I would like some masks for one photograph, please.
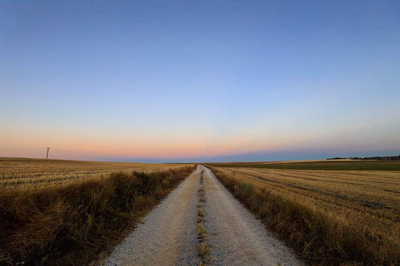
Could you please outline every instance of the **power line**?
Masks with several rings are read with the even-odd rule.
[[[55,159],[58,157],[56,152],[60,152],[70,154],[78,155],[83,157],[95,159],[100,160],[108,161],[112,158],[109,157],[101,156],[93,154],[73,151],[56,148],[52,148],[52,154],[53,154],[52,158]],[[33,150],[37,151],[46,149],[46,159],[49,159],[49,153],[50,147],[44,148],[1,148],[0,146],[0,152],[15,151],[29,151],[29,150],[33,151]]]

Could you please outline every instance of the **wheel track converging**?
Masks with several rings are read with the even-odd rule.
[[[106,259],[102,265],[106,266],[151,265],[197,265],[197,259],[195,245],[191,243],[196,241],[195,221],[197,197],[197,191],[199,184],[199,175],[200,171],[199,168],[193,173],[184,181],[159,205],[147,216],[143,220],[131,235],[127,237],[123,243],[117,247],[110,257]]]

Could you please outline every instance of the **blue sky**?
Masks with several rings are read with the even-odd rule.
[[[84,2],[80,1],[1,1],[0,7],[0,156],[40,157],[47,146],[53,147],[52,155],[61,158],[164,161],[207,160],[276,160],[311,159],[345,155],[400,154],[400,2],[395,1],[117,1]]]

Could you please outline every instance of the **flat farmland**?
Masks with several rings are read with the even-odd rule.
[[[400,172],[394,172],[376,171],[372,172],[366,171],[323,171],[301,170],[291,170],[240,168],[218,168],[218,170],[224,173],[266,188],[278,193],[287,194],[297,197],[299,201],[311,201],[322,210],[334,212],[342,216],[348,216],[353,212],[358,215],[361,211],[364,216],[370,218],[369,223],[375,222],[400,228]]]
[[[211,164],[217,166],[235,168],[261,168],[266,169],[309,170],[338,170],[381,171],[396,171],[400,172],[400,161],[385,161],[363,160],[354,160],[343,159],[339,160],[298,161],[296,161],[258,162],[260,163],[248,162],[226,163]]]
[[[60,160],[31,159],[21,158],[0,158],[0,187],[6,188],[17,187],[22,188],[26,186],[32,187],[33,186],[37,187],[44,186],[51,184],[57,185],[66,184],[84,179],[86,180],[104,177],[116,172],[130,173],[135,171],[148,173],[167,170],[184,166],[183,164],[161,164],[139,163],[102,162],[86,161]]]
[[[342,161],[344,162],[307,162],[285,163],[249,163],[213,164],[214,168],[223,175],[239,182],[249,183],[271,194],[284,200],[285,204],[294,203],[302,210],[311,210],[315,217],[321,217],[333,228],[347,228],[351,226],[360,230],[354,233],[354,243],[365,243],[356,254],[360,255],[362,249],[367,255],[361,261],[365,262],[369,260],[389,265],[398,259],[400,247],[400,171],[393,170],[400,166],[400,162]],[[375,247],[376,252],[372,250],[372,239],[380,244]],[[339,170],[325,170],[333,167],[340,168]],[[349,169],[367,169],[371,170],[346,170]],[[321,233],[318,237],[325,238],[324,237]],[[336,230],[335,236],[340,235]],[[367,251],[368,244],[371,250]]]

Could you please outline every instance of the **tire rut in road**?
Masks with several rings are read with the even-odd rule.
[[[196,245],[197,238],[196,227],[196,216],[197,192],[199,185],[199,175],[201,171],[199,166],[196,171],[193,173],[174,190],[163,202],[159,204],[125,240],[121,245],[117,246],[111,256],[104,261],[102,265],[106,266],[149,265],[196,265],[200,262],[197,256]]]
[[[292,252],[275,238],[269,236],[263,225],[228,192],[225,188],[215,177],[209,169],[202,167],[204,171],[204,183],[207,201],[205,205],[205,211],[206,215],[205,224],[211,249],[210,257],[212,261],[212,265],[281,265],[301,265]]]

